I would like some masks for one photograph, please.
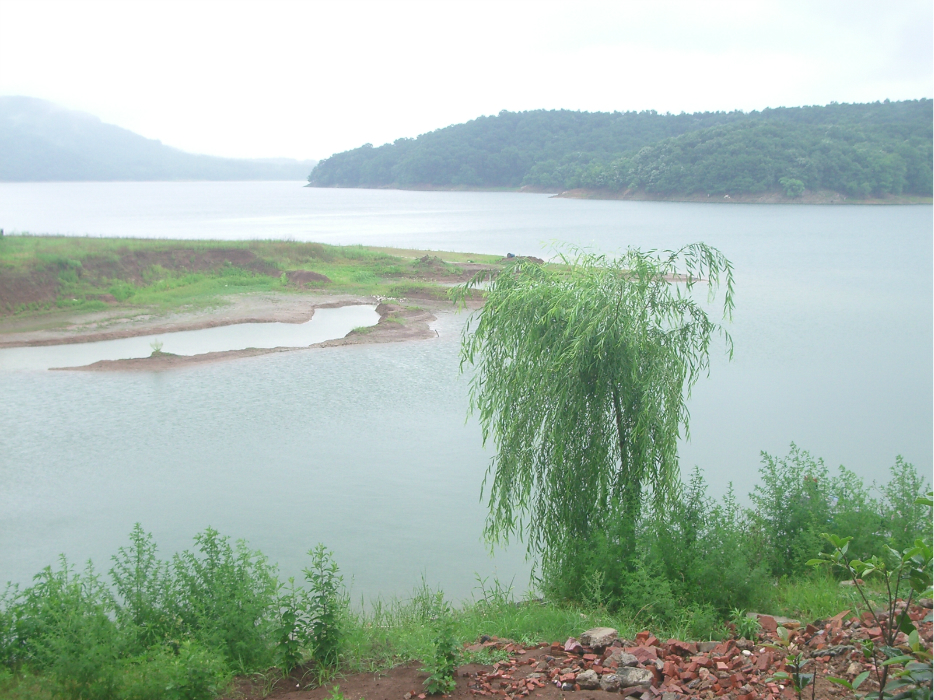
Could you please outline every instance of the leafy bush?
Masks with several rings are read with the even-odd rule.
[[[278,606],[278,581],[275,569],[260,552],[252,551],[241,540],[232,548],[229,538],[221,536],[215,529],[210,528],[196,536],[198,554],[188,551],[175,555],[172,565],[174,575],[175,613],[192,635],[210,647],[222,650],[229,664],[247,670],[269,665],[274,658],[268,639],[271,635]]]
[[[230,678],[222,656],[193,641],[184,641],[175,653],[168,649],[162,649],[152,655],[130,660],[123,665],[124,675],[122,679],[119,697],[123,700],[212,700],[223,690]]]
[[[431,651],[421,672],[427,673],[429,677],[423,682],[428,694],[444,694],[451,693],[456,687],[455,673],[459,657],[459,647],[455,639],[452,612],[449,605],[443,601],[438,615],[432,624],[433,634]]]
[[[329,666],[336,664],[340,654],[342,638],[341,621],[347,607],[347,602],[343,595],[343,580],[331,553],[322,543],[309,552],[312,560],[312,566],[304,570],[306,580],[311,586],[307,609],[310,622],[308,633],[308,638],[313,658],[322,665]]]

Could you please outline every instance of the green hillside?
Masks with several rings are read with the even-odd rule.
[[[368,144],[321,161],[309,175],[309,185],[320,187],[474,187],[489,188],[530,186],[557,189],[589,188],[619,191],[634,188],[660,194],[725,193],[741,194],[780,190],[793,197],[803,189],[830,189],[852,196],[899,194],[932,195],[932,99],[909,101],[770,109],[759,112],[720,112],[670,115],[652,112],[598,113],[559,111],[503,112],[375,148]]]

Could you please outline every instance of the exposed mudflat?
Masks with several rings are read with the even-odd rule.
[[[92,342],[200,329],[246,323],[305,323],[313,317],[316,308],[330,308],[355,304],[375,304],[371,298],[348,295],[334,295],[257,293],[234,295],[218,299],[219,304],[213,308],[185,310],[160,315],[146,309],[117,308],[96,312],[64,312],[39,318],[23,319],[11,318],[0,320],[0,348],[9,347],[40,346]]]
[[[304,347],[253,348],[189,355],[179,355],[155,351],[150,357],[115,360],[102,360],[85,366],[53,368],[57,370],[101,372],[122,371],[156,371],[283,352],[361,344],[397,342],[438,337],[428,324],[437,319],[431,312],[420,308],[407,307],[397,304],[380,303],[376,309],[381,318],[375,326],[353,331],[343,338],[334,339]],[[345,304],[333,301],[332,306]],[[326,304],[319,304],[317,308],[323,308]]]

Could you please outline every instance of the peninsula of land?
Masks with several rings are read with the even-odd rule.
[[[0,237],[0,266],[0,348],[73,344],[188,331],[245,323],[307,323],[318,309],[361,304],[374,305],[380,321],[374,326],[354,329],[348,335],[311,346],[320,347],[392,342],[436,337],[429,325],[438,311],[454,309],[447,295],[451,286],[465,282],[481,271],[497,271],[502,261],[496,256],[275,241],[182,241],[22,236]],[[94,371],[167,368],[300,349],[286,348],[232,350],[184,357],[155,351],[151,357],[99,362],[79,368]]]

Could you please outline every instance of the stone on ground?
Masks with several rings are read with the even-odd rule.
[[[639,659],[631,653],[626,652],[621,649],[614,649],[612,653],[606,659],[605,663],[613,661],[620,667],[630,667],[635,666],[639,663]]]
[[[626,667],[618,670],[617,675],[619,679],[621,688],[626,688],[634,686],[650,685],[654,679],[652,672],[644,668]]]
[[[593,648],[604,648],[611,645],[614,640],[618,637],[618,630],[607,627],[596,627],[586,631],[581,635],[580,640],[583,645]]]
[[[600,678],[596,672],[592,670],[586,670],[577,675],[576,682],[583,690],[595,690],[600,688]]]

